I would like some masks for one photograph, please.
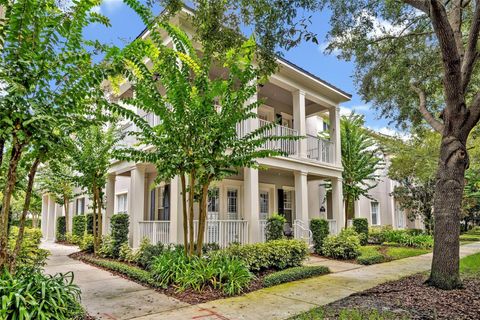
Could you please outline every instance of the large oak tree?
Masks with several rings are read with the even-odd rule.
[[[469,133],[478,123],[480,116],[480,96],[478,70],[478,39],[480,28],[480,0],[458,0],[414,0],[392,1],[366,0],[350,1],[333,0],[321,2],[332,10],[331,29],[329,33],[330,49],[339,48],[343,58],[355,58],[357,67],[355,75],[361,96],[381,111],[382,115],[390,117],[402,124],[415,125],[425,122],[441,134],[441,141],[437,172],[434,203],[435,231],[434,254],[429,282],[437,287],[451,289],[461,285],[459,273],[459,226],[465,171],[469,165],[469,157],[466,146]]]

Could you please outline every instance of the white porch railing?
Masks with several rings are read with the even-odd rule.
[[[162,243],[165,244],[170,244],[170,221],[139,221],[139,227],[140,239],[148,238],[152,244]]]
[[[265,220],[261,219],[260,221],[259,219],[259,228],[260,238],[260,242],[266,242],[266,230],[267,220]]]
[[[236,243],[245,244],[248,242],[248,222],[243,220],[210,220],[206,222],[204,238],[204,243],[217,243],[221,248],[225,248],[232,243]],[[199,221],[195,219],[194,224],[194,230],[195,238],[198,233]]]
[[[337,222],[336,220],[328,219],[327,218],[329,229],[329,233],[332,235],[336,235],[337,233]]]
[[[265,149],[279,150],[289,155],[293,155],[297,154],[298,148],[298,141],[286,140],[273,140],[271,141],[267,141],[264,146]],[[298,136],[298,132],[291,128],[277,124],[270,128],[263,133],[263,137],[275,136],[277,137]],[[265,120],[259,119],[253,119],[258,121],[258,126],[261,127],[271,125],[271,122]]]
[[[333,143],[325,139],[319,138],[315,136],[307,134],[307,154],[308,158],[327,163],[333,163]]]
[[[296,239],[300,239],[304,240],[310,245],[312,241],[313,234],[311,230],[305,224],[302,220],[295,220],[293,226],[294,236]]]

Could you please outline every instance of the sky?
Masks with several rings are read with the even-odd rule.
[[[304,42],[284,53],[284,57],[288,60],[352,95],[352,100],[341,105],[341,114],[347,114],[353,110],[365,116],[366,126],[372,129],[385,134],[394,134],[398,132],[393,125],[389,125],[389,119],[379,119],[379,114],[368,104],[363,101],[357,93],[352,76],[355,68],[354,62],[349,62],[337,59],[334,55],[325,55],[322,50],[326,47],[325,35],[329,29],[329,11],[315,13],[312,17],[310,30],[318,35],[319,45],[309,42]],[[97,39],[102,42],[122,46],[135,39],[145,27],[137,15],[121,0],[103,0],[102,5],[95,10],[110,18],[111,27],[107,28],[101,25],[97,24],[88,27],[84,35],[89,39]]]

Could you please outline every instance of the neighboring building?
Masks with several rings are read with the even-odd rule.
[[[237,124],[239,137],[266,122],[278,121],[278,125],[271,132],[276,135],[299,135],[307,137],[298,141],[284,141],[272,142],[270,147],[279,148],[287,153],[288,157],[271,157],[258,161],[265,170],[243,168],[237,174],[214,184],[209,199],[206,241],[217,242],[223,246],[233,242],[245,243],[263,241],[265,219],[276,212],[283,214],[297,237],[303,237],[309,233],[308,224],[310,219],[318,216],[315,201],[310,201],[310,189],[321,181],[331,181],[332,189],[329,205],[331,231],[335,233],[343,226],[342,184],[341,179],[342,172],[340,155],[339,104],[350,99],[350,95],[283,59],[278,59],[279,71],[270,77],[269,82],[260,87],[255,98],[262,99],[266,102],[257,109],[258,118]],[[154,242],[182,243],[183,239],[183,229],[180,185],[178,177],[155,186],[156,170],[154,165],[149,163],[135,163],[119,161],[112,164],[106,189],[105,231],[109,230],[109,222],[112,215],[123,211],[130,215],[130,244],[136,248],[143,237],[148,237]],[[55,205],[49,195],[44,195],[42,215],[47,222],[49,217],[52,223],[46,223],[44,233],[49,240],[54,238],[55,217],[62,215],[61,208]],[[87,211],[89,200],[85,197],[77,197],[72,204],[74,214],[80,214]],[[318,138],[318,118],[328,119],[329,140]],[[187,8],[172,20],[189,33],[193,32],[184,18],[189,13]],[[153,124],[160,119],[151,114],[147,114],[142,110],[134,110]],[[133,93],[128,84],[121,87],[121,97],[127,97]],[[125,143],[134,143],[133,137],[128,137]],[[148,37],[149,32],[145,31],[139,37]],[[126,125],[126,130],[132,129],[134,125]],[[172,39],[165,39],[168,44]]]

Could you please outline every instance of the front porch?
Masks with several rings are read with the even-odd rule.
[[[286,218],[285,233],[289,236],[310,241],[309,221],[314,218],[326,218],[329,222],[331,234],[338,233],[338,227],[343,225],[343,209],[341,197],[342,192],[340,178],[302,170],[281,169],[282,163],[268,165],[262,165],[262,169],[242,168],[236,175],[215,183],[210,187],[207,222],[204,235],[205,243],[216,243],[221,247],[225,247],[232,243],[252,243],[265,241],[265,228],[268,217],[277,212]],[[105,225],[108,226],[111,215],[119,211],[123,206],[130,216],[130,244],[137,248],[143,238],[148,238],[152,243],[177,244],[183,243],[183,219],[179,179],[175,178],[170,181],[154,185],[156,174],[154,166],[149,164],[137,164],[131,169],[118,174],[129,178],[128,191],[116,192],[118,185],[116,176],[111,174],[107,188],[107,203]],[[331,193],[326,194],[322,185],[328,181],[332,183]],[[194,221],[194,234],[198,229],[198,220]]]

